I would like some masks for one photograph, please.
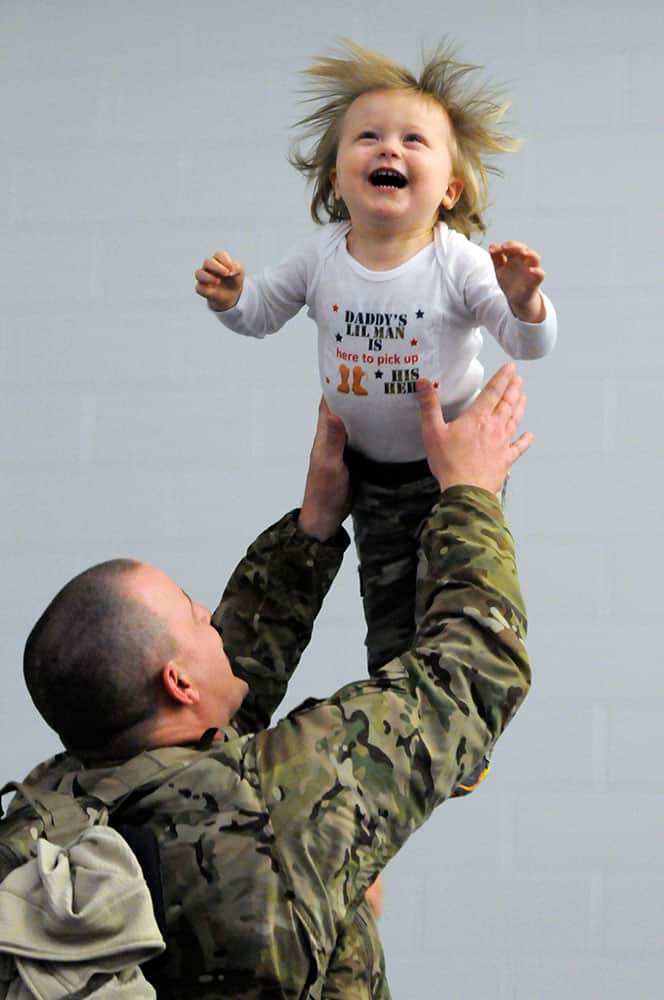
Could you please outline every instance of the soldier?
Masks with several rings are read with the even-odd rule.
[[[321,701],[310,700],[270,728],[270,718],[309,639],[316,615],[349,543],[341,524],[349,510],[348,473],[343,463],[344,427],[322,403],[302,505],[259,536],[235,571],[213,616],[156,568],[127,559],[96,565],[69,582],[44,612],[27,640],[24,663],[26,682],[37,708],[62,739],[66,752],[34,770],[27,780],[32,786],[98,796],[109,805],[122,798],[121,821],[150,827],[159,844],[166,926],[164,955],[146,970],[161,998],[389,998],[380,943],[365,892],[380,870],[494,744],[527,692],[531,675],[524,646],[525,616],[510,537],[496,495],[512,463],[531,445],[528,433],[512,441],[526,405],[519,378],[508,364],[495,375],[468,411],[452,424],[445,424],[435,389],[424,379],[417,383],[425,450],[442,492],[422,532],[417,634],[412,649]]]

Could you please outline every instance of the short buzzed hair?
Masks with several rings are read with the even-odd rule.
[[[34,626],[27,640],[24,655],[24,677],[35,706],[48,724],[57,732],[66,748],[74,753],[100,755],[107,749],[111,755],[124,750],[128,736],[156,714],[158,706],[158,676],[160,668],[174,653],[174,644],[164,621],[130,594],[126,581],[142,564],[131,559],[114,559],[94,566],[75,577],[56,595]]]
[[[521,144],[499,125],[509,106],[497,89],[476,77],[482,67],[457,61],[453,47],[444,39],[428,58],[424,58],[421,73],[417,76],[395,61],[345,38],[337,56],[319,57],[305,70],[304,103],[313,105],[313,110],[295,124],[296,140],[291,149],[290,161],[313,185],[311,212],[314,221],[321,223],[323,215],[334,221],[350,218],[345,204],[335,198],[330,176],[336,162],[340,126],[353,101],[364,94],[376,91],[405,91],[434,101],[446,111],[451,125],[453,173],[463,181],[465,187],[453,208],[439,207],[439,220],[467,236],[486,229],[484,215],[488,202],[488,175],[502,172],[493,162],[494,155],[515,151]]]

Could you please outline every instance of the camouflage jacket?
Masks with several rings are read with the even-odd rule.
[[[121,809],[129,822],[149,824],[159,839],[167,923],[166,951],[149,973],[160,998],[258,1000],[389,998],[375,926],[362,896],[373,878],[496,740],[528,691],[530,673],[524,645],[525,614],[516,572],[512,540],[495,497],[479,489],[455,487],[443,493],[422,534],[421,551],[428,568],[417,595],[420,619],[414,649],[378,669],[374,676],[344,687],[326,700],[306,702],[273,727],[266,727],[310,634],[315,615],[340,563],[344,544],[321,545],[300,535],[291,513],[258,538],[236,570],[214,615],[235,669],[249,681],[252,691],[223,741],[193,748],[166,748],[114,765],[87,769],[65,754],[38,768],[28,780],[56,787],[64,781],[89,793],[103,790],[107,797],[136,784],[136,770],[162,757],[169,776],[162,781],[153,776]]]

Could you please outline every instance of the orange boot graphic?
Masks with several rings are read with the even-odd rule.
[[[358,365],[353,368],[353,377],[352,390],[353,394],[360,396],[364,396],[368,395],[368,390],[361,385],[361,381],[365,374],[364,370]]]
[[[339,367],[340,383],[337,387],[337,391],[347,394],[350,392],[349,382],[350,368],[344,364],[340,364]]]

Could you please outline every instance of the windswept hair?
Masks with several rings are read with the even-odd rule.
[[[314,187],[310,213],[316,223],[349,218],[347,207],[335,197],[330,176],[335,166],[341,122],[353,101],[370,91],[399,90],[429,97],[441,105],[449,117],[453,138],[452,158],[454,175],[464,181],[463,193],[451,210],[440,206],[439,219],[468,237],[474,231],[484,233],[486,228],[483,216],[488,205],[488,175],[503,172],[488,159],[496,154],[515,151],[521,143],[498,126],[510,104],[501,99],[500,92],[483,82],[472,79],[482,67],[456,61],[454,48],[446,41],[441,42],[430,57],[426,58],[419,78],[393,60],[364,48],[348,39],[341,39],[339,56],[319,57],[304,71],[303,104],[314,104],[314,110],[295,123],[296,136],[288,159]]]

